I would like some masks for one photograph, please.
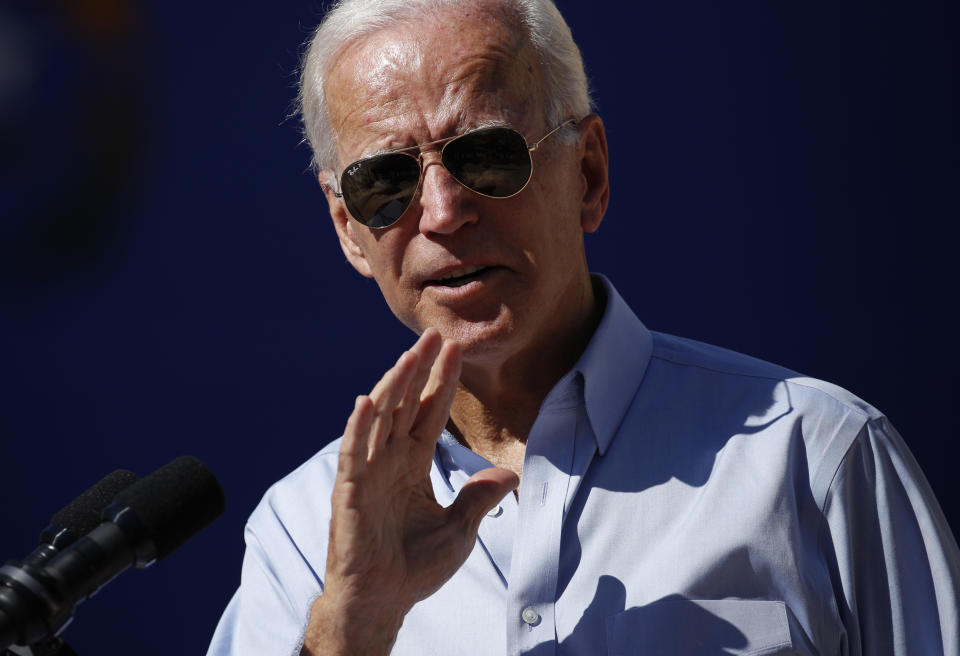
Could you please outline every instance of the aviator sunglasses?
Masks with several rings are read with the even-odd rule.
[[[340,191],[333,193],[343,200],[352,217],[369,228],[386,228],[398,221],[410,205],[418,190],[423,172],[423,154],[437,150],[422,150],[430,146],[440,146],[441,163],[454,179],[471,191],[490,198],[508,198],[520,193],[532,178],[532,153],[542,142],[565,126],[576,123],[574,118],[560,124],[532,144],[528,144],[524,136],[509,127],[488,127],[427,143],[360,159],[347,166],[340,177]],[[408,152],[420,149],[419,155]]]

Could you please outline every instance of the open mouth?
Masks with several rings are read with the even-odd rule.
[[[481,278],[487,272],[491,270],[491,267],[469,266],[451,271],[449,273],[438,279],[428,281],[428,285],[442,286],[447,287],[458,287],[463,286]]]

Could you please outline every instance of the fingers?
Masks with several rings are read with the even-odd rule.
[[[354,472],[365,462],[374,458],[388,443],[392,435],[407,435],[422,410],[421,398],[425,387],[430,398],[437,398],[441,404],[445,403],[444,413],[448,412],[459,374],[459,354],[453,347],[444,347],[443,339],[435,329],[427,329],[410,350],[401,355],[397,362],[378,382],[368,396],[358,398],[348,424],[341,450],[352,460],[349,464]],[[436,440],[442,430],[442,424],[431,433]],[[437,423],[433,419],[428,425],[432,428]],[[456,353],[455,361],[451,360],[451,353]]]
[[[393,423],[394,412],[404,396],[412,379],[417,373],[417,356],[408,351],[401,355],[394,367],[390,369],[378,383],[371,394],[370,399],[374,407],[374,416],[370,429],[367,458],[373,458],[376,453],[381,450],[388,440],[394,428]]]
[[[394,413],[393,419],[394,429],[397,434],[408,434],[420,410],[420,398],[442,346],[443,342],[437,331],[428,328],[410,351],[416,356],[418,360],[415,373],[408,386],[400,404]]]
[[[415,424],[411,431],[411,436],[419,440],[434,443],[439,437],[447,421],[452,403],[456,392],[461,370],[461,354],[459,344],[449,341],[444,343],[431,370],[429,379],[420,397],[420,407]]]
[[[384,447],[392,435],[407,435],[420,409],[420,396],[443,343],[441,336],[435,329],[427,329],[412,348],[401,356],[394,368],[382,378],[371,394],[376,410],[369,447],[368,455],[371,459]]]
[[[345,480],[352,480],[363,471],[366,465],[368,453],[368,440],[374,415],[374,407],[369,397],[363,396],[358,396],[355,401],[354,409],[348,419],[341,444],[338,467],[338,476]]]
[[[464,484],[450,509],[451,513],[462,520],[470,529],[475,532],[486,513],[497,505],[505,496],[519,485],[519,478],[514,472],[501,468],[489,468],[480,471],[475,474]]]

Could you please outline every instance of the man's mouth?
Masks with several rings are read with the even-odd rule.
[[[491,268],[487,267],[477,266],[465,266],[448,272],[439,278],[427,281],[427,285],[435,285],[449,287],[460,287],[476,280]]]

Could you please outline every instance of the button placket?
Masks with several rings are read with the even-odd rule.
[[[577,407],[566,407],[541,411],[528,440],[521,487],[519,491],[519,515],[513,550],[508,602],[507,653],[512,655],[526,652],[536,647],[539,651],[552,644],[554,649],[544,649],[543,654],[553,654],[555,649],[554,599],[557,587],[561,532],[565,500],[573,454],[577,420]]]

